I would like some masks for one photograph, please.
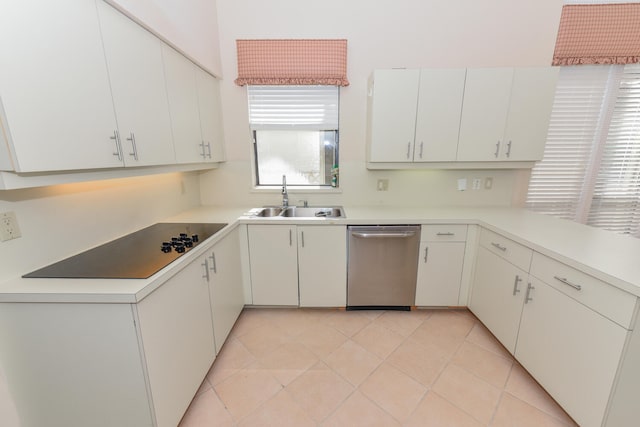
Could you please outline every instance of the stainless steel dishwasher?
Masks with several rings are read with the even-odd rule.
[[[420,236],[420,225],[378,225],[376,226],[348,226],[348,254],[347,301],[347,310],[364,309],[376,309],[389,308],[403,310],[409,310],[415,304],[415,296]]]

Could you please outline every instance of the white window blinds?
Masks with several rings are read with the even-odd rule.
[[[551,118],[544,158],[532,171],[526,205],[533,210],[624,233],[638,235],[640,222],[640,64],[631,64],[623,66],[588,66],[562,67]]]
[[[264,130],[268,129],[277,130],[295,129],[316,130],[337,130],[339,114],[339,88],[335,86],[256,86],[248,85],[249,119],[251,130]]]
[[[622,233],[638,235],[640,224],[640,64],[626,65],[620,77],[617,95],[609,123],[606,141],[601,151],[599,171],[594,183],[593,196],[587,223],[594,226],[605,228]]]

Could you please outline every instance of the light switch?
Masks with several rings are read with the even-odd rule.
[[[465,191],[467,188],[467,179],[465,178],[461,178],[457,180],[457,186],[459,191]]]

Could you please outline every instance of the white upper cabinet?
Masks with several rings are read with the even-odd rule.
[[[472,68],[466,69],[374,70],[369,94],[368,139],[368,160],[370,168],[408,168],[423,163],[440,163],[442,167],[459,167],[466,162],[474,162],[474,168],[485,163],[494,167],[497,161],[508,167],[508,162],[531,162],[542,159],[558,73],[558,67],[539,67],[535,68]]]
[[[200,125],[198,89],[196,79],[196,66],[189,60],[167,45],[163,45],[163,53],[170,111],[176,157],[178,163],[202,162],[207,160],[209,155],[206,144],[203,139]]]
[[[371,162],[413,162],[415,128],[420,70],[393,69],[395,70],[375,70],[373,78],[373,87],[369,94],[369,127],[369,157]]]
[[[500,155],[503,159],[515,161],[526,160],[541,160],[543,156],[552,107],[555,96],[556,85],[559,73],[559,67],[543,67],[541,68],[519,68],[515,69],[512,86],[510,102],[503,142]]]
[[[162,57],[161,41],[104,2],[98,1],[98,8],[111,87],[125,165],[130,166],[142,166],[174,163],[175,157],[172,138],[169,112]]]
[[[225,160],[222,120],[222,110],[218,80],[198,67],[196,67],[196,75],[200,120],[202,139],[206,147],[206,156],[205,161],[210,161],[217,162]]]
[[[63,0],[52,2],[23,0],[3,2],[0,23],[0,99],[4,112],[2,126],[7,136],[11,161],[16,172],[31,172],[105,168],[123,166],[123,158],[115,133],[117,128],[95,2],[86,0]]]
[[[558,73],[558,67],[540,67],[538,68],[492,68],[468,69],[466,80],[458,146],[457,161],[533,161],[540,160],[543,154]]]
[[[509,103],[511,86],[513,78],[513,69],[509,68],[493,69],[488,68],[484,69],[468,69],[467,73],[458,146],[458,161],[494,161],[498,160],[499,145],[502,143]]]
[[[466,69],[423,69],[420,73],[420,81],[417,114],[415,126],[415,142],[413,158],[414,162],[428,162],[455,161],[456,157],[461,110],[464,91]]]

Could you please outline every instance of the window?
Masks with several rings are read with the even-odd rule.
[[[335,86],[254,86],[248,85],[249,121],[253,134],[256,184],[260,186],[281,185],[282,176],[286,174],[288,184],[300,186],[338,186],[338,142],[339,88]]]
[[[640,64],[563,67],[560,73],[543,160],[532,171],[526,205],[530,209],[622,233],[640,237]]]

